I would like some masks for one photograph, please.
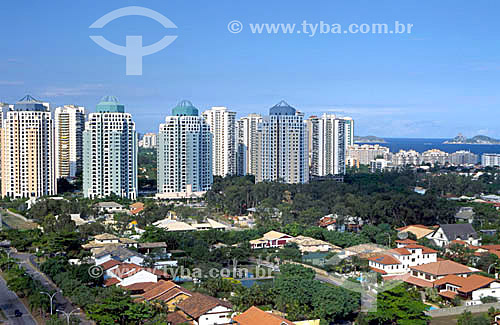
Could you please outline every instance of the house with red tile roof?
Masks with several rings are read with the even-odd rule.
[[[285,246],[288,242],[295,237],[282,233],[275,231],[269,231],[263,235],[263,237],[254,240],[250,240],[250,245],[252,249],[271,248],[280,248]]]
[[[221,325],[232,324],[231,316],[233,312],[232,305],[228,302],[209,296],[198,293],[193,293],[192,296],[184,300],[177,305],[180,315],[182,315],[186,318],[192,321],[193,324],[202,325]]]
[[[140,283],[155,283],[160,280],[167,280],[171,278],[169,275],[160,270],[153,268],[146,268],[136,264],[130,263],[120,263],[114,260],[110,260],[100,265],[104,272],[104,286],[118,285],[124,287],[128,287]]]
[[[166,305],[169,312],[173,312],[178,304],[184,300],[192,296],[192,293],[188,290],[177,284],[171,281],[164,281],[162,280],[144,288],[144,292],[134,301],[137,302],[145,302],[158,303],[164,306]]]
[[[401,241],[396,248],[388,250],[382,253],[368,258],[370,269],[383,275],[400,275],[408,273],[410,271],[410,267],[435,262],[437,261],[437,251],[417,244],[410,243],[414,241]]]
[[[466,305],[472,305],[481,304],[481,299],[488,296],[500,299],[500,283],[498,280],[476,274],[473,274],[467,277],[463,277],[455,275],[448,275],[438,280],[434,281],[434,286],[438,291],[439,295],[446,299],[451,300],[458,296],[465,300],[466,300]]]
[[[431,287],[433,286],[432,283],[436,280],[440,279],[448,275],[455,275],[463,277],[466,277],[480,270],[473,268],[460,264],[450,260],[438,260],[437,262],[431,263],[410,267],[411,273],[410,281],[404,281],[409,283],[416,284],[411,282],[411,277],[415,278],[431,283]]]
[[[254,306],[253,306],[244,312],[238,315],[233,317],[233,324],[244,325],[294,325],[294,323],[286,319],[276,315],[264,311]]]

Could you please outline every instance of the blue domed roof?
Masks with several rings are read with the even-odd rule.
[[[270,115],[295,115],[296,113],[296,109],[289,105],[286,101],[283,100],[274,106],[270,108]]]
[[[103,97],[102,97],[96,108],[98,113],[99,112],[103,113],[105,112],[122,113],[124,112],[124,105],[120,104],[118,98],[114,96],[105,96]]]
[[[49,109],[45,106],[44,106],[42,102],[36,99],[30,95],[26,95],[26,96],[19,100],[14,106],[14,110],[19,111],[48,111]]]
[[[172,115],[175,116],[198,116],[199,113],[198,110],[190,101],[186,100],[182,100],[181,102],[177,104],[177,106],[172,109]]]

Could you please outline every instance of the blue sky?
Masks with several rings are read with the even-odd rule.
[[[139,132],[154,131],[180,99],[190,99],[201,111],[212,106],[226,106],[242,115],[254,112],[266,114],[269,107],[284,99],[307,115],[335,112],[356,118],[356,134],[395,137],[452,137],[461,132],[468,136],[483,134],[500,138],[500,51],[498,15],[500,3],[492,1],[375,1],[371,0],[261,1],[110,0],[47,0],[1,1],[2,20],[0,62],[0,101],[14,102],[27,93],[56,105],[73,103],[84,105],[92,112],[101,96],[109,94],[116,95],[133,115]],[[391,27],[394,21],[414,24],[411,34],[397,35],[348,34],[286,35],[259,35],[250,33],[249,23],[290,23],[301,24],[303,20],[313,23],[324,22],[346,26],[352,23],[388,23]],[[167,34],[179,36],[172,44],[162,51],[143,58],[143,76],[125,76],[125,58],[105,51],[90,39],[89,35],[102,35],[112,42],[124,45],[126,35],[143,35],[144,45],[153,44]],[[164,15],[177,25],[178,29],[166,29],[157,22],[145,17],[133,16],[117,19],[98,31],[87,28],[96,20],[112,10],[132,5],[150,8]],[[231,35],[227,23],[236,19],[243,23],[243,32]]]

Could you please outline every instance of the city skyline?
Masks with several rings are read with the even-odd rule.
[[[179,28],[167,32],[178,37],[166,50],[143,58],[143,76],[125,76],[125,58],[104,51],[88,37],[95,32],[88,29],[91,24],[106,13],[124,6],[137,5],[134,1],[74,3],[69,9],[62,0],[46,3],[32,3],[29,11],[7,2],[0,5],[4,12],[10,12],[4,18],[7,25],[14,25],[22,16],[24,25],[13,31],[4,30],[2,36],[11,45],[0,53],[0,101],[14,103],[26,93],[59,106],[73,104],[90,107],[103,95],[112,93],[120,98],[137,118],[137,131],[141,133],[156,131],[148,122],[152,120],[161,121],[167,110],[183,99],[189,99],[202,111],[214,106],[224,106],[242,116],[252,113],[264,114],[270,105],[284,99],[307,116],[328,113],[352,116],[357,122],[358,135],[374,135],[384,137],[413,137],[450,138],[460,133],[470,136],[481,134],[500,139],[500,131],[493,119],[485,118],[498,110],[498,65],[496,55],[499,45],[491,41],[499,33],[493,15],[496,4],[463,3],[459,7],[448,3],[424,3],[410,2],[394,6],[388,1],[365,4],[324,2],[309,4],[275,2],[271,4],[258,1],[246,4],[223,1],[212,4],[199,3],[196,12],[188,4],[180,2],[143,1],[140,5],[159,12],[173,21]],[[391,23],[398,21],[414,25],[410,35],[318,35],[314,37],[294,35],[256,35],[249,32],[248,23],[300,23],[305,20],[312,22],[327,21],[331,23]],[[156,42],[166,32],[155,22],[143,17],[122,17],[102,29],[102,34],[117,44],[123,44],[126,34],[144,35],[144,45]],[[240,34],[232,34],[227,29],[227,23],[236,19],[246,24]],[[479,117],[472,126],[468,117],[472,113]],[[25,42],[23,36],[30,31],[30,42]]]

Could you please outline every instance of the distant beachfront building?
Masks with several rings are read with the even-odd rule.
[[[314,116],[309,118],[306,122],[308,132],[309,154],[309,166],[311,175],[320,176],[344,174],[346,165],[346,123],[344,119],[338,118],[332,114],[325,114],[319,118]]]
[[[453,165],[474,165],[478,163],[478,155],[475,154],[465,150],[461,150],[450,154],[449,159],[450,163]]]
[[[212,136],[209,125],[203,117],[199,116],[198,110],[191,102],[184,100],[172,109],[172,115],[165,118],[165,123],[160,124],[158,136],[158,198],[173,198],[196,197],[201,196],[210,189],[213,181],[212,164]]]
[[[57,194],[55,160],[54,124],[51,114],[49,104],[41,102],[28,95],[15,104],[13,109],[6,109],[2,112],[1,139],[2,189],[2,197],[21,198],[35,198],[47,195]]]
[[[303,119],[304,115],[284,101],[270,108],[270,115],[264,118],[260,126],[261,138],[261,166],[256,176],[257,181],[279,181],[287,183],[307,183],[309,179],[308,157],[307,140],[308,142],[306,126]]]
[[[105,197],[113,194],[134,200],[137,196],[138,187],[137,178],[137,136],[134,122],[130,113],[125,113],[124,105],[120,104],[115,96],[104,96],[96,107],[96,112],[89,114],[88,120],[85,124],[85,130],[83,136],[83,192],[85,197],[94,198]]]
[[[157,135],[154,133],[145,133],[142,138],[139,142],[139,147],[141,147],[147,149],[156,148],[157,146]]]
[[[261,115],[257,114],[248,114],[250,115],[240,118],[237,122],[237,175],[257,175],[260,164],[260,142],[261,140],[259,130],[259,126],[263,120]]]
[[[431,149],[422,153],[422,161],[423,163],[427,163],[445,165],[449,160],[449,154],[445,152],[438,149]]]
[[[202,115],[210,127],[210,131],[212,134],[212,161],[213,175],[220,176],[235,175],[236,173],[237,162],[236,155],[237,155],[236,140],[236,112],[230,111],[225,107],[212,107],[211,109],[203,112]]]
[[[345,122],[345,134],[346,148],[354,145],[354,120],[350,117],[341,117]]]
[[[398,153],[392,154],[392,164],[395,166],[407,166],[411,165],[416,166],[420,165],[422,160],[420,153],[414,150],[410,150],[406,151],[401,149]]]
[[[361,145],[355,144],[352,146],[348,147],[347,154],[349,161],[355,161],[359,164],[366,165],[370,165],[370,161],[380,158],[388,159],[390,152],[389,148],[381,146],[377,144],[365,144]]]
[[[500,154],[492,153],[486,153],[482,155],[482,160],[481,165],[485,167],[496,167],[500,166]]]
[[[54,114],[55,126],[56,165],[56,174],[57,178],[75,177],[78,173],[82,171],[83,139],[83,133],[85,125],[85,110],[84,106],[66,105],[65,106],[57,107]]]

